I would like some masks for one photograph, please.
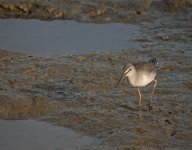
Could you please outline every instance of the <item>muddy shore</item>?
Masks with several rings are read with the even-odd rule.
[[[186,11],[190,11],[192,4],[192,0],[130,0],[128,1],[124,0],[120,1],[116,0],[97,0],[99,1],[91,0],[90,1],[84,0],[28,0],[30,1],[23,0],[19,0],[15,1],[11,0],[0,0],[0,18],[22,18],[29,19],[33,18],[47,20],[59,19],[66,20],[77,20],[83,22],[109,23],[112,22],[122,22],[126,23],[131,22],[135,22],[147,20],[168,14],[173,14],[176,12],[182,13],[186,13]]]
[[[0,18],[7,18],[13,17],[30,19],[35,18],[47,20],[52,19],[73,19],[84,22],[95,22],[99,23],[114,22],[123,22],[125,23],[139,21],[137,24],[142,28],[141,35],[135,40],[141,48],[135,49],[125,49],[114,52],[94,52],[78,55],[73,54],[49,56],[40,56],[0,49],[0,119],[26,119],[30,118],[40,120],[63,127],[68,127],[76,131],[93,137],[99,140],[86,148],[90,150],[101,150],[158,149],[185,149],[190,150],[192,147],[192,108],[191,96],[192,86],[192,31],[191,26],[192,14],[190,10],[191,6],[191,0],[177,1],[147,1],[145,8],[141,9],[139,6],[140,1],[136,4],[132,5],[123,1],[64,1],[60,0],[56,1],[10,1],[0,1]],[[153,112],[148,112],[147,106],[147,102],[152,85],[142,89],[143,102],[142,100],[143,110],[141,114],[138,113],[138,104],[136,90],[125,81],[117,88],[114,87],[121,75],[123,64],[130,62],[147,61],[155,56],[161,67],[157,75],[158,85],[152,102],[153,108]],[[161,13],[150,13],[158,11]],[[162,18],[158,16],[165,14]]]
[[[31,118],[40,118],[41,120],[76,130],[98,138],[101,142],[91,146],[87,149],[162,149],[166,148],[191,149],[192,134],[191,130],[192,124],[191,120],[192,116],[191,89],[191,77],[192,73],[191,58],[187,51],[182,51],[178,50],[176,54],[166,51],[143,50],[137,51],[127,50],[117,53],[96,53],[80,55],[49,57],[40,57],[1,50],[0,55],[1,83],[0,116],[5,119],[12,118],[16,119]],[[128,61],[133,62],[143,59],[146,60],[151,57],[151,53],[158,55],[159,62],[164,62],[162,70],[159,71],[158,76],[159,83],[153,101],[153,111],[148,113],[147,106],[147,99],[152,85],[142,89],[143,97],[143,111],[140,117],[138,115],[137,97],[135,89],[125,82],[118,88],[113,88],[119,78],[121,73],[123,64]]]

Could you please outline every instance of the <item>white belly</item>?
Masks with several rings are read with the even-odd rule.
[[[136,78],[129,78],[129,81],[132,86],[136,87],[140,87],[148,85],[148,84],[154,80],[155,76],[156,75],[152,76],[149,76],[143,75],[141,76],[140,76]]]

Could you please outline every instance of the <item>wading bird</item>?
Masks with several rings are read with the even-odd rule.
[[[154,85],[149,99],[148,104],[149,111],[153,110],[152,109],[151,103],[152,97],[154,93],[155,88],[157,84],[157,80],[155,79],[156,75],[156,70],[158,69],[157,64],[158,66],[158,62],[155,60],[157,59],[152,59],[148,62],[142,62],[133,64],[129,63],[124,66],[123,70],[123,74],[119,81],[118,82],[115,87],[117,87],[124,78],[128,78],[129,81],[132,86],[137,88],[138,93],[139,97],[139,111],[141,111],[142,107],[141,101],[142,101],[140,90],[140,87],[143,87],[147,85],[153,81],[154,81]]]

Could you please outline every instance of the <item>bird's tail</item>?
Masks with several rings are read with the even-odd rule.
[[[152,58],[154,59],[150,59],[149,62],[154,65],[156,70],[160,70],[161,68],[161,67],[157,65],[159,64],[158,61],[157,62],[156,58]]]
[[[148,61],[154,65],[158,65],[158,63],[156,59],[157,58],[152,58],[154,59],[151,59]]]

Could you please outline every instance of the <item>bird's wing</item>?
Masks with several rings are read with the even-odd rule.
[[[151,63],[147,62],[143,62],[141,63],[135,63],[134,65],[136,70],[139,72],[141,71],[142,72],[143,71],[152,72],[156,71],[156,66]]]

